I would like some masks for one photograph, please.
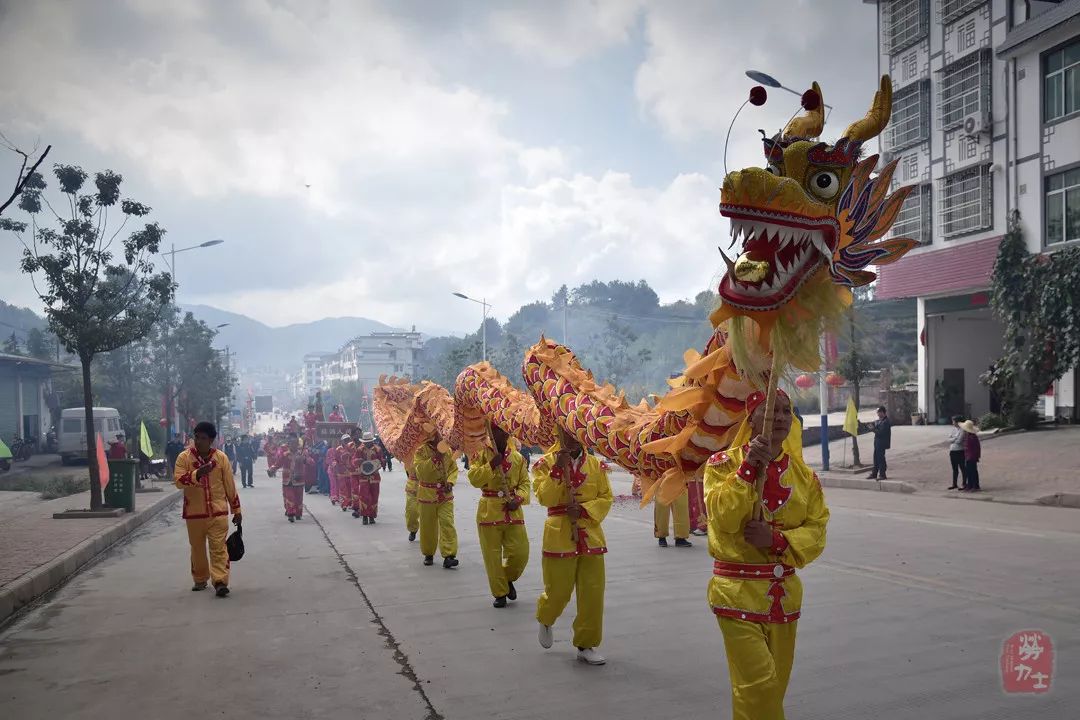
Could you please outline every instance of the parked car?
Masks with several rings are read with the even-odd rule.
[[[68,465],[79,459],[85,460],[87,456],[85,423],[84,425],[85,411],[83,407],[62,409],[59,437],[59,452],[63,464]],[[101,434],[103,442],[107,443],[124,430],[117,409],[105,407],[93,407],[94,431]]]

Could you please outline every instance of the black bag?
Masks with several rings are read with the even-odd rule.
[[[238,523],[234,532],[227,538],[226,543],[228,555],[230,562],[237,562],[244,556],[245,550],[244,542],[242,536],[242,528],[240,523]]]

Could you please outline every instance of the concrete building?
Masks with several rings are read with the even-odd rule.
[[[334,383],[351,381],[363,383],[369,391],[377,384],[380,375],[419,377],[421,369],[420,354],[422,347],[422,334],[414,331],[391,332],[375,332],[354,338],[346,343],[336,353],[310,353],[304,357],[304,392],[310,396],[318,389],[330,389]]]
[[[53,420],[48,403],[52,373],[59,371],[77,371],[78,367],[14,355],[0,354],[0,438],[9,443],[16,434],[24,438],[35,437],[42,444]]]
[[[1001,353],[1002,328],[989,309],[989,287],[998,245],[1006,230],[1007,218],[1017,211],[1030,252],[1052,252],[1080,239],[1080,0],[1045,2],[1025,0],[877,0],[880,71],[890,73],[894,84],[892,121],[879,140],[883,160],[899,159],[893,187],[916,184],[894,226],[893,235],[917,238],[923,245],[894,265],[879,268],[877,299],[918,298],[918,403],[932,421],[958,412],[977,417],[996,408],[989,391],[978,378]],[[1072,371],[1044,398],[1046,414],[1075,417],[1078,391]]]

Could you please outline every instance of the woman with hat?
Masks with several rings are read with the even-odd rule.
[[[727,451],[718,452],[708,461],[704,475],[705,495],[709,527],[709,550],[714,560],[714,575],[709,582],[708,601],[718,619],[727,654],[732,694],[733,716],[736,720],[783,720],[783,702],[793,662],[797,622],[801,612],[802,586],[794,571],[812,562],[824,551],[829,514],[817,476],[802,460],[801,426],[793,419],[791,399],[778,389],[770,437],[765,432],[765,392],[755,392],[746,399],[746,415]],[[760,473],[766,473],[761,497],[757,496],[756,483]]]
[[[959,424],[965,434],[964,441],[965,479],[962,491],[975,492],[981,491],[978,464],[981,457],[981,445],[978,435],[978,428],[972,420],[968,419]]]

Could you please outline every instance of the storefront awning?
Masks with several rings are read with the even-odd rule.
[[[879,276],[874,295],[875,299],[886,300],[967,293],[988,289],[1001,236],[907,256],[893,264],[877,268]]]

